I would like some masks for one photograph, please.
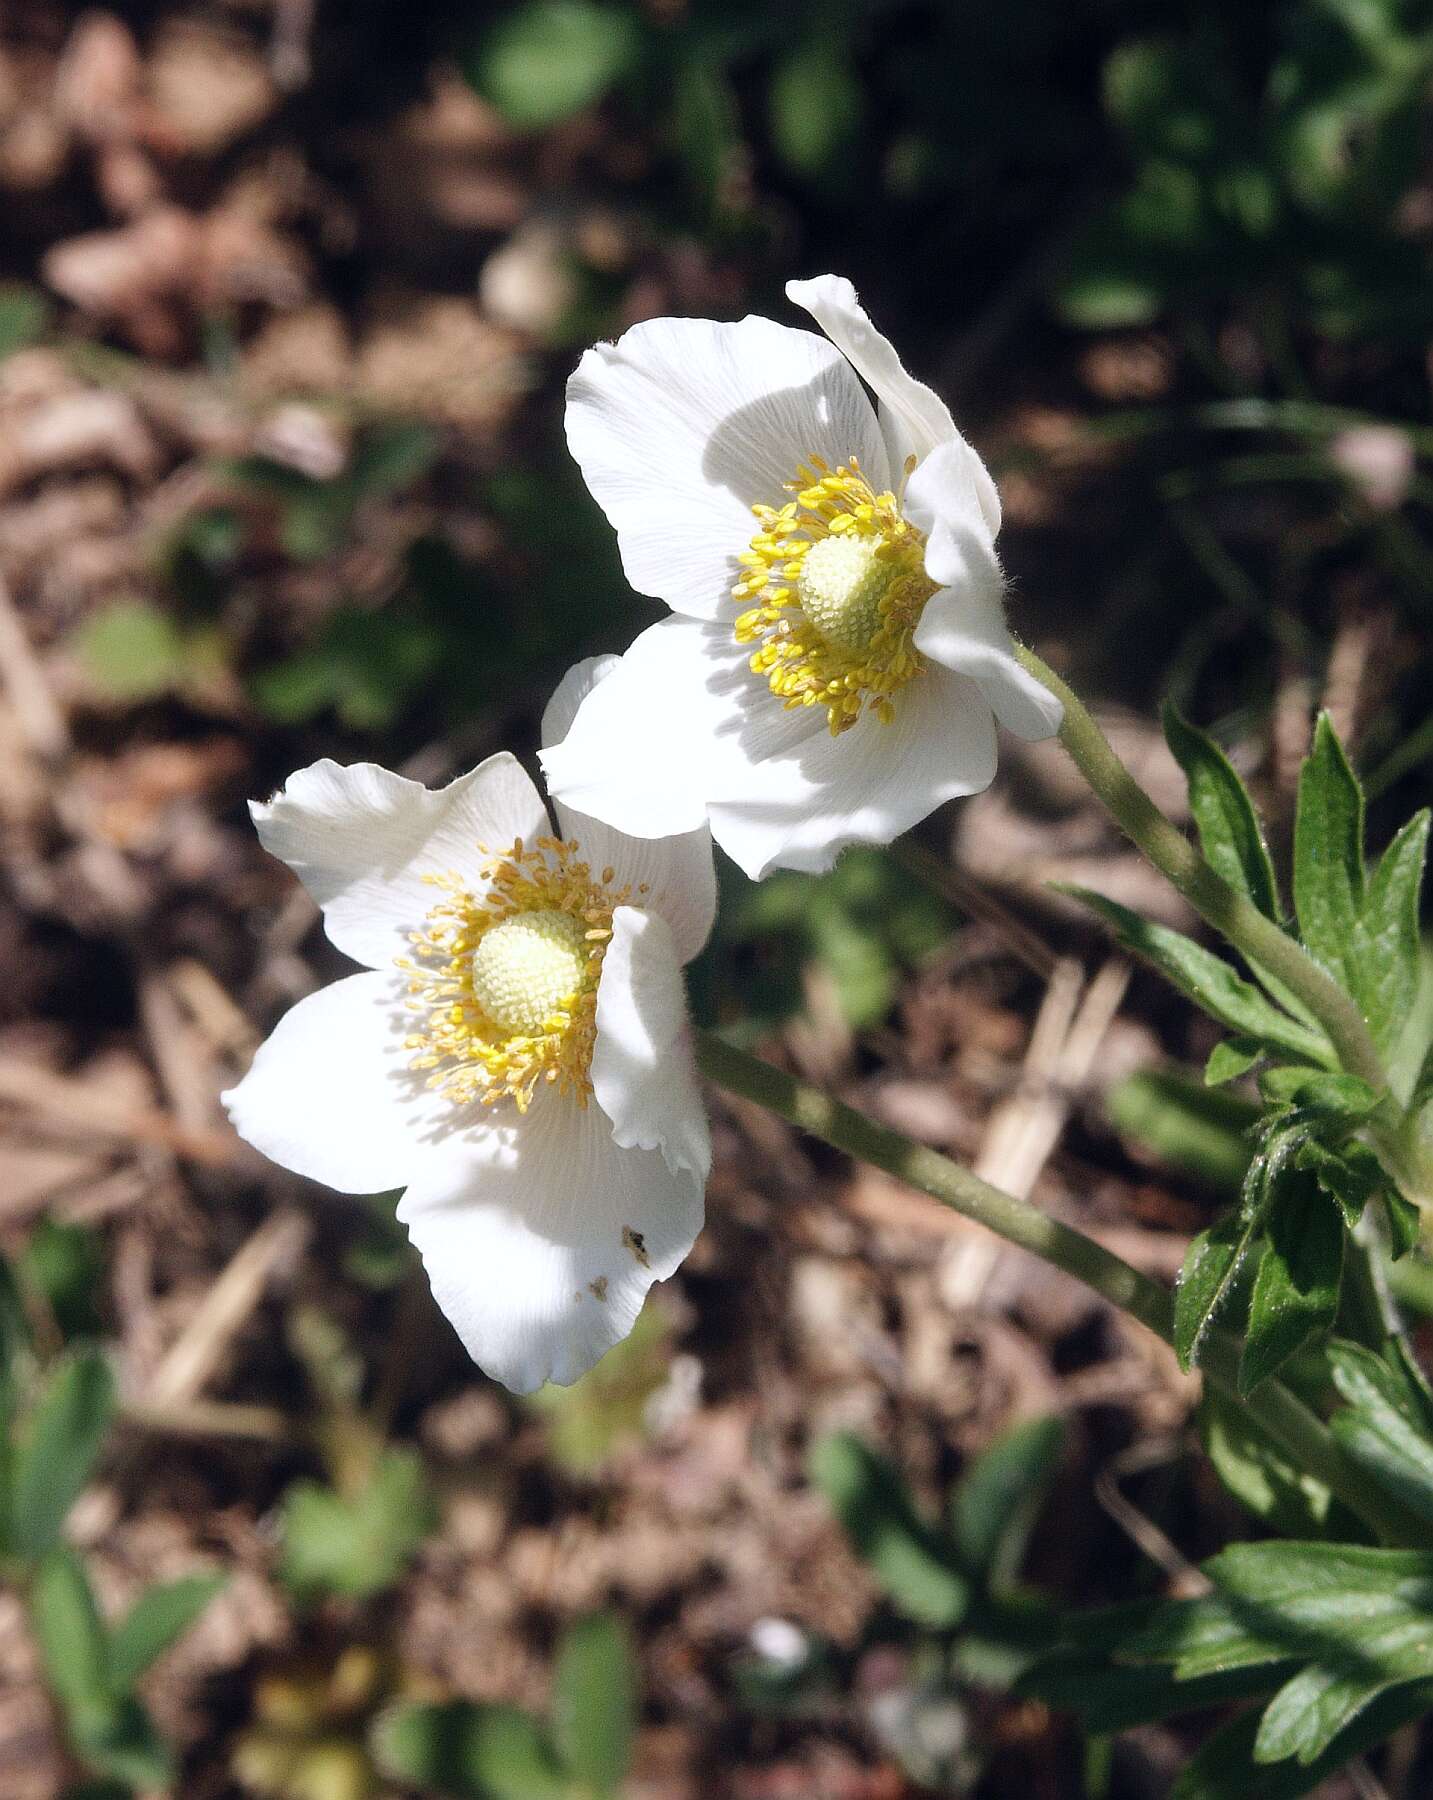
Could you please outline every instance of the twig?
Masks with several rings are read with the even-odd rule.
[[[297,1446],[306,1442],[304,1431],[277,1408],[202,1400],[162,1403],[147,1399],[122,1401],[118,1412],[122,1422],[146,1431],[188,1437],[225,1436]]]
[[[7,580],[0,572],[0,681],[8,694],[29,747],[36,756],[48,763],[59,762],[70,753],[72,745],[67,723],[22,624]]]
[[[315,0],[277,0],[273,34],[270,42],[269,61],[274,80],[282,90],[292,91],[304,86],[310,78],[312,62],[310,43],[315,15]]]
[[[1149,1559],[1168,1574],[1182,1595],[1191,1597],[1212,1592],[1212,1583],[1180,1550],[1154,1520],[1135,1506],[1122,1491],[1119,1483],[1126,1477],[1170,1465],[1184,1453],[1180,1442],[1164,1437],[1137,1442],[1112,1458],[1097,1472],[1094,1489],[1100,1505]]]
[[[193,1135],[211,1129],[216,1111],[216,1083],[206,1058],[196,1053],[195,1034],[188,1024],[165,974],[144,960],[135,971],[138,1010],[154,1065],[165,1096],[182,1129]]]
[[[1021,1198],[1027,1198],[1058,1142],[1069,1113],[1072,1095],[1084,1082],[1127,988],[1130,970],[1122,958],[1109,959],[1080,998],[1080,966],[1069,959],[1058,963],[1035,1024],[1017,1091],[995,1109],[973,1168],[980,1177]],[[972,1238],[953,1247],[940,1272],[941,1293],[952,1307],[969,1306],[984,1289],[1002,1250],[998,1238]]]
[[[298,1259],[309,1232],[308,1222],[298,1213],[288,1209],[269,1218],[236,1253],[209,1290],[195,1315],[164,1357],[148,1385],[143,1401],[150,1409],[189,1405],[217,1371],[230,1343],[260,1301],[269,1281],[279,1268]]]
[[[97,1138],[154,1146],[207,1166],[226,1166],[234,1161],[239,1148],[236,1137],[218,1129],[190,1129],[156,1108],[138,1106],[110,1095],[94,1084],[66,1077],[25,1061],[0,1061],[0,1100],[29,1109],[36,1117],[36,1128],[71,1139]]]
[[[996,896],[956,866],[946,862],[921,845],[907,839],[892,847],[896,860],[961,912],[993,927],[1011,953],[1044,982],[1053,979],[1057,963],[1055,953]]]

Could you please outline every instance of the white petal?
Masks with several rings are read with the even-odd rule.
[[[603,1109],[546,1090],[527,1112],[475,1133],[424,1168],[397,1209],[423,1259],[437,1301],[476,1362],[492,1377],[523,1393],[549,1380],[568,1385],[588,1371],[603,1353],[629,1333],[652,1281],[669,1277],[687,1254],[703,1223],[703,1188],[696,1175],[673,1175],[658,1151],[620,1149]]]
[[[1000,503],[995,485],[974,449],[958,433],[946,404],[929,388],[908,374],[890,342],[874,328],[847,279],[829,275],[808,280],[787,282],[787,297],[810,313],[878,396],[892,468],[898,472],[910,453],[922,460],[943,443],[954,442],[969,470],[969,480],[990,533],[996,536],[1000,523]]]
[[[271,802],[250,805],[262,845],[293,868],[323,910],[328,937],[344,953],[374,968],[387,967],[407,948],[407,934],[422,924],[436,897],[422,875],[453,870],[476,879],[481,863],[480,844],[504,850],[518,837],[531,838],[551,830],[546,810],[533,782],[510,754],[501,752],[436,792],[371,763],[343,766],[325,759],[295,773]]]
[[[894,697],[895,719],[887,726],[868,713],[857,725],[834,739],[822,726],[792,751],[754,764],[743,792],[729,790],[709,806],[713,836],[753,880],[760,880],[776,866],[818,873],[831,868],[840,850],[854,842],[888,843],[949,799],[977,792],[989,785],[997,765],[990,707],[974,681],[932,665]]]
[[[976,471],[985,472],[964,440],[954,440],[934,450],[912,474],[905,489],[903,509],[908,519],[926,535],[925,569],[930,578],[943,586],[954,585],[973,576],[986,580],[993,576],[998,592],[1002,582],[994,547],[994,533],[983,510]]]
[[[750,509],[753,503],[784,504],[783,485],[814,452],[836,465],[858,456],[877,489],[890,485],[887,458],[875,413],[847,361],[816,335],[752,316],[736,323],[666,317],[634,326],[617,343],[588,350],[568,384],[566,426],[569,445],[592,492],[618,533],[624,571],[633,587],[692,617],[714,618],[730,605],[730,589],[743,572],[736,561],[756,530]]]
[[[706,766],[711,745],[726,716],[726,702],[705,689],[707,633],[723,628],[705,628],[693,621],[674,617],[639,634],[612,673],[585,698],[564,741],[540,752],[550,793],[566,807],[602,821],[634,837],[662,837],[695,831],[705,824]]]
[[[1023,738],[1036,741],[1058,734],[1064,714],[1060,701],[1019,663],[1005,621],[997,587],[988,582],[972,581],[940,591],[928,601],[913,637],[917,648],[935,662],[968,676],[978,685],[1001,724]]]
[[[554,691],[543,712],[540,731],[540,742],[544,748],[561,742],[568,732],[583,701],[589,693],[617,668],[621,659],[615,655],[607,654],[588,658],[572,666]]]
[[[654,838],[636,838],[619,831],[599,819],[572,811],[559,803],[557,810],[564,834],[577,840],[582,858],[598,873],[608,866],[614,870],[614,887],[631,889],[632,904],[661,917],[670,931],[679,964],[686,964],[699,954],[710,936],[717,907],[717,885],[711,833],[705,824],[695,831]]]
[[[616,887],[630,887],[642,906],[663,916],[671,929],[681,963],[689,962],[704,947],[714,922],[716,903],[716,878],[710,833],[706,826],[660,838],[638,838],[627,835],[597,817],[581,813],[555,799],[559,825],[565,837],[576,839],[582,856],[594,870],[614,869]],[[554,747],[567,735],[587,694],[619,669],[622,658],[608,655],[588,659],[569,670],[544,711],[541,740],[546,748]]]
[[[404,985],[397,975],[369,971],[340,980],[296,1003],[259,1049],[246,1076],[222,1098],[238,1134],[282,1167],[348,1194],[378,1192],[404,1185],[438,1136],[460,1125],[451,1105],[425,1087],[425,1077],[408,1069],[413,1053],[404,1048],[404,1038],[413,1029],[413,1016],[402,1004]]]
[[[614,911],[613,934],[604,956],[597,998],[596,1037],[591,1074],[596,1100],[612,1122],[614,1140],[619,1146],[661,1150],[674,1173],[686,1169],[705,1182],[711,1167],[710,1136],[691,1052],[684,986],[671,934],[661,916],[621,906]]]

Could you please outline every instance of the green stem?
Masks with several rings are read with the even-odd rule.
[[[1172,1301],[1164,1288],[1083,1233],[1042,1213],[1037,1207],[994,1186],[936,1151],[917,1144],[709,1032],[700,1032],[696,1044],[698,1066],[711,1082],[768,1109],[803,1131],[898,1178],[1081,1281],[1169,1343],[1172,1339]],[[1238,1393],[1238,1345],[1213,1332],[1203,1372],[1245,1410],[1300,1468],[1323,1482],[1335,1495],[1388,1542],[1422,1544],[1427,1534],[1417,1520],[1369,1486],[1346,1461],[1327,1428],[1296,1396],[1272,1379],[1246,1397]]]
[[[1000,1189],[940,1153],[914,1143],[768,1063],[738,1049],[711,1033],[698,1034],[698,1064],[709,1080],[763,1106],[817,1138],[895,1176],[1077,1278],[1167,1340],[1170,1334],[1172,1305],[1165,1289],[1092,1239]]]
[[[1201,917],[1251,961],[1290,988],[1321,1023],[1345,1068],[1381,1093],[1387,1086],[1386,1072],[1359,1010],[1342,988],[1307,955],[1302,947],[1215,872],[1186,837],[1168,820],[1130,774],[1087,709],[1065,682],[1028,648],[1017,644],[1017,654],[1023,666],[1061,701],[1065,711],[1059,738],[1094,792],[1126,835],[1188,900]]]

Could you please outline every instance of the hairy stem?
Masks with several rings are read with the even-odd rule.
[[[1172,1335],[1172,1300],[1166,1289],[1081,1232],[1042,1213],[1037,1207],[1001,1190],[941,1154],[917,1144],[709,1032],[697,1033],[697,1061],[704,1075],[716,1085],[766,1108],[812,1136],[891,1174],[1079,1280],[1169,1342]],[[1237,1394],[1238,1346],[1214,1332],[1203,1372],[1242,1407],[1301,1469],[1317,1478],[1389,1543],[1421,1545],[1427,1534],[1415,1518],[1374,1490],[1347,1461],[1326,1427],[1295,1395],[1272,1379],[1244,1399]]]
[[[1130,774],[1085,706],[1063,680],[1029,649],[1017,644],[1017,654],[1024,667],[1063,703],[1064,717],[1059,738],[1102,804],[1127,836],[1187,899],[1201,917],[1249,959],[1292,990],[1321,1023],[1345,1068],[1381,1093],[1387,1086],[1387,1075],[1360,1011],[1350,997],[1298,944],[1215,872],[1185,836],[1168,820]]]

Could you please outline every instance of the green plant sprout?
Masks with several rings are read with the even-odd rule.
[[[66,1517],[92,1473],[117,1410],[113,1376],[101,1352],[81,1341],[44,1364],[27,1313],[25,1293],[9,1264],[0,1259],[0,1576],[20,1591],[73,1765],[99,1784],[75,1783],[73,1795],[102,1792],[117,1800],[173,1782],[176,1763],[137,1692],[147,1670],[190,1628],[225,1583],[222,1574],[205,1572],[150,1586],[114,1621],[103,1618],[82,1558],[62,1540]],[[30,1292],[46,1296],[50,1325],[65,1318],[66,1273],[84,1267],[83,1248],[73,1235],[56,1226],[40,1236],[43,1254],[27,1258]]]

